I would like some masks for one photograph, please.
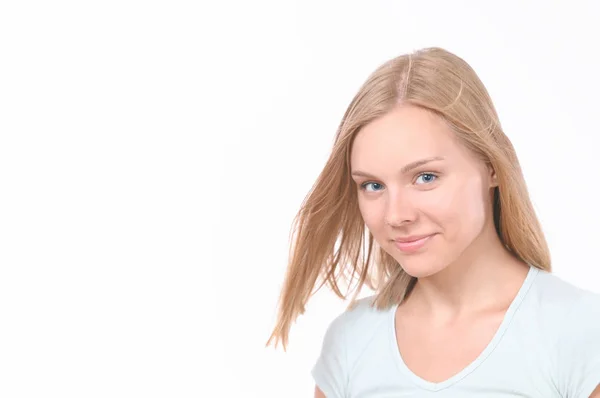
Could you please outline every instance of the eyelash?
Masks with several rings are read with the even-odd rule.
[[[432,172],[423,172],[418,174],[417,173],[415,180],[424,175],[430,175],[435,177],[435,178],[431,183],[432,183],[436,181],[439,177],[439,174]],[[368,182],[365,182],[360,185],[360,189],[363,191],[366,191],[366,187],[370,184],[372,184],[383,185],[376,182],[370,181],[366,181]],[[430,183],[426,183],[426,184],[430,184]]]

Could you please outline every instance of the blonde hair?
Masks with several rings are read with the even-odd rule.
[[[551,265],[549,249],[530,200],[526,184],[514,148],[502,129],[493,103],[485,87],[473,69],[463,59],[441,48],[425,48],[412,53],[399,56],[384,63],[371,74],[350,103],[338,128],[333,148],[324,168],[303,203],[294,221],[294,235],[290,248],[290,259],[279,301],[277,322],[267,344],[282,342],[285,351],[292,322],[304,312],[307,301],[326,283],[337,296],[345,300],[353,292],[349,308],[353,306],[362,287],[366,285],[376,293],[373,305],[380,310],[399,303],[407,296],[416,280],[405,272],[397,261],[379,247],[365,226],[359,211],[356,189],[350,176],[350,155],[353,139],[363,126],[384,115],[399,103],[408,103],[431,111],[446,121],[461,142],[495,170],[498,183],[494,193],[493,213],[496,230],[505,247],[518,258],[537,268],[550,271]],[[339,281],[344,281],[348,290],[343,294]],[[320,284],[315,288],[320,277]]]

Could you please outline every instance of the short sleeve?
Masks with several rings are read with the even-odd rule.
[[[562,328],[562,332],[557,343],[557,386],[562,397],[567,398],[588,398],[593,391],[600,383],[600,295],[585,291],[568,315]]]
[[[342,398],[346,397],[346,390],[348,378],[348,374],[346,344],[344,325],[344,313],[333,320],[328,327],[322,342],[321,351],[319,356],[311,372],[314,380],[319,389],[325,394],[326,398]]]

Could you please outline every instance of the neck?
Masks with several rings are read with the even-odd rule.
[[[438,273],[418,280],[407,301],[411,302],[411,306],[420,313],[442,322],[446,322],[483,311],[494,310],[505,310],[511,303],[521,286],[529,269],[528,265],[514,256],[503,246],[492,224],[492,228],[487,228],[463,254],[459,259]]]

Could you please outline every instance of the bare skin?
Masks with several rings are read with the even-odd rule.
[[[316,386],[315,387],[315,393],[314,398],[326,398],[326,397],[322,391]]]

